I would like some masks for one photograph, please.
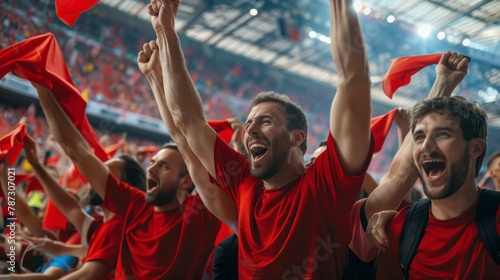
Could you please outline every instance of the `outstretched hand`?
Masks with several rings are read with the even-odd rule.
[[[40,164],[40,162],[38,156],[38,149],[34,139],[31,136],[27,135],[24,139],[24,147],[26,159],[32,166],[36,166],[36,165]]]
[[[167,27],[175,27],[175,17],[177,13],[178,9],[180,5],[180,0],[151,0],[151,3],[147,6],[148,12],[151,16],[151,20],[153,28],[157,33]]]
[[[154,72],[161,74],[161,66],[158,48],[156,41],[151,41],[143,45],[143,49],[138,53],[138,57],[137,61],[140,71],[146,76]]]
[[[242,150],[243,146],[243,123],[233,116],[232,118],[225,119],[229,122],[229,123],[233,132],[233,134],[231,140],[233,144],[235,150],[240,151]]]
[[[387,224],[397,212],[390,210],[385,210],[387,211],[382,211],[374,214],[370,219],[366,231],[366,235],[369,241],[379,249],[385,252],[386,248],[391,247],[391,242],[388,236],[387,231]]]
[[[468,64],[469,62],[467,57],[461,54],[455,52],[447,51],[442,55],[441,59],[436,67],[436,73],[438,77],[441,77],[453,82],[453,83],[457,84],[462,81],[468,72]]]

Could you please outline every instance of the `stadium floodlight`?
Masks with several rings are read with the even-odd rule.
[[[362,9],[363,5],[361,1],[357,0],[353,2],[353,6],[356,11],[357,13],[358,11],[358,13],[362,11]]]
[[[316,38],[317,37],[317,33],[314,31],[310,31],[309,33],[309,37],[312,38]]]
[[[419,36],[423,38],[427,38],[430,34],[432,30],[432,27],[429,25],[424,24],[419,26],[417,32]]]
[[[445,32],[442,31],[437,34],[437,38],[440,40],[442,40],[446,38],[446,36]]]
[[[393,23],[395,20],[395,16],[391,15],[389,15],[386,20],[388,23]]]
[[[256,16],[258,14],[258,10],[254,8],[252,8],[249,12],[251,16]]]
[[[462,45],[467,47],[467,45],[468,47],[471,43],[470,39],[467,38],[462,41]]]

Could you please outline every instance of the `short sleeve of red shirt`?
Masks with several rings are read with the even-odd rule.
[[[366,236],[360,217],[360,211],[362,206],[366,199],[363,199],[356,202],[353,207],[351,216],[351,220],[353,227],[353,233],[351,241],[349,248],[357,255],[359,259],[365,262],[371,262],[377,255],[378,249],[374,245],[370,243]]]
[[[116,216],[106,222],[101,224],[96,230],[92,236],[89,245],[87,256],[85,260],[86,262],[93,261],[100,261],[106,263],[111,270],[116,266],[121,242],[121,238],[123,227],[123,222],[121,218]]]
[[[217,135],[214,148],[214,158],[216,177],[216,183],[238,207],[238,191],[240,183],[250,174],[247,158],[243,155],[233,149],[228,145],[219,137]]]

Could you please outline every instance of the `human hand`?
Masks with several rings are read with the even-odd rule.
[[[369,241],[379,249],[385,253],[386,248],[391,247],[391,242],[388,236],[387,231],[387,224],[397,212],[392,210],[385,210],[387,211],[382,211],[374,214],[370,219],[366,231],[366,235]]]
[[[436,73],[438,78],[440,77],[448,80],[456,84],[460,83],[464,78],[467,75],[468,71],[469,58],[461,54],[455,52],[447,51],[442,55],[441,59],[436,67]]]
[[[150,74],[155,72],[161,75],[162,70],[161,69],[161,65],[159,55],[158,46],[156,41],[151,41],[143,45],[143,49],[138,53],[138,57],[137,61],[140,71],[146,76]]]
[[[180,0],[151,0],[151,3],[147,6],[148,12],[151,16],[151,20],[153,28],[156,32],[161,31],[166,27],[175,27],[175,17],[177,13],[178,9],[180,5]]]
[[[24,139],[24,147],[26,159],[33,167],[34,167],[41,164],[40,163],[38,156],[38,152],[37,145],[33,138],[29,135],[27,135]]]

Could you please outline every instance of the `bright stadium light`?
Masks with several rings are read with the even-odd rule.
[[[419,26],[417,31],[418,35],[422,37],[422,38],[426,38],[430,35],[432,28],[430,25],[423,25]]]
[[[387,20],[388,23],[393,23],[395,20],[395,16],[391,15],[389,15],[386,20]]]
[[[446,38],[446,36],[445,32],[441,32],[443,31],[439,32],[437,35],[437,38],[440,40],[442,40]]]
[[[312,38],[316,38],[317,37],[317,33],[314,31],[310,31],[309,33],[309,37]]]
[[[251,16],[256,16],[258,14],[258,10],[254,8],[252,8],[249,12]]]
[[[471,41],[470,40],[466,38],[466,40],[465,38],[462,42],[463,46],[467,46],[466,47],[470,45],[471,43]]]
[[[367,16],[368,15],[372,12],[371,8],[369,7],[367,7],[363,9],[363,14]]]
[[[362,2],[358,0],[357,0],[353,2],[353,6],[357,13],[358,11],[358,13],[361,12],[362,8]]]

